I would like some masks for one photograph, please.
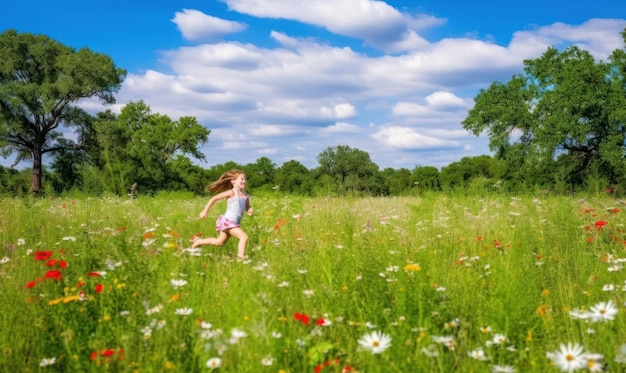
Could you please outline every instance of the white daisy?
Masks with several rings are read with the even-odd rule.
[[[468,356],[476,360],[480,360],[482,361],[487,360],[487,358],[484,351],[480,348],[477,348],[471,351],[468,351]]]
[[[193,313],[193,309],[189,308],[180,308],[175,311],[175,313],[176,315],[187,316],[192,314]]]
[[[171,278],[170,283],[174,288],[178,288],[184,286],[188,283],[188,281],[183,279],[172,279]]]
[[[613,320],[618,312],[617,306],[610,300],[607,302],[601,302],[595,305],[590,308],[590,317],[593,322],[604,321],[608,321]]]
[[[236,328],[231,330],[231,334],[230,343],[233,344],[237,344],[240,339],[247,337],[247,333],[239,329]]]
[[[358,342],[364,349],[369,350],[372,354],[376,354],[380,353],[384,351],[391,346],[391,337],[381,332],[375,331],[369,334],[365,334]]]
[[[266,356],[261,359],[261,364],[265,366],[269,366],[273,365],[273,361],[274,361],[272,357],[270,356]]]
[[[585,320],[590,318],[590,313],[587,311],[581,308],[578,309],[574,310],[573,310],[569,312],[570,315],[572,319],[576,319]]]
[[[207,367],[213,369],[221,367],[222,361],[219,357],[213,357],[208,360],[206,364]]]
[[[432,338],[433,342],[441,344],[447,347],[451,350],[455,350],[456,342],[452,336],[439,336],[433,335]]]
[[[601,361],[604,357],[600,354],[588,353],[587,356],[587,369],[591,372],[602,372],[604,367],[604,365]]]
[[[571,372],[578,369],[584,369],[587,365],[587,355],[584,351],[582,346],[577,343],[568,342],[568,345],[561,344],[559,350],[552,352],[547,352],[546,355],[561,371]]]
[[[51,357],[53,358],[46,358],[42,359],[42,360],[39,365],[41,366],[39,367],[45,367],[50,366],[56,363],[56,357]]]

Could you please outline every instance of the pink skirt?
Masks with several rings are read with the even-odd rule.
[[[220,215],[217,219],[216,224],[216,230],[219,231],[224,231],[233,228],[240,227],[240,224],[223,216],[224,215]]]

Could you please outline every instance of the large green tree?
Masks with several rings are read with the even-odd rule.
[[[593,166],[615,182],[623,174],[626,151],[625,137],[626,133],[626,61],[623,50],[615,50],[607,61],[598,61],[587,51],[574,46],[561,51],[551,47],[539,58],[525,61],[524,73],[516,75],[507,83],[494,82],[488,89],[481,90],[475,99],[475,104],[462,125],[476,135],[486,133],[489,137],[489,145],[499,158],[506,159],[520,175],[539,172],[547,167],[552,167],[557,158],[566,158],[571,165],[574,173],[585,174]],[[626,30],[622,35],[626,42]]]
[[[314,171],[315,177],[325,180],[328,178],[321,178],[321,176],[326,175],[333,179],[340,192],[369,192],[375,194],[382,194],[384,187],[384,180],[378,175],[379,169],[378,165],[371,161],[369,154],[364,151],[344,145],[340,145],[335,147],[330,147],[320,153],[317,158],[319,165]]]
[[[275,182],[280,188],[280,190],[288,193],[305,194],[311,194],[312,184],[309,170],[301,163],[295,160],[290,160],[277,169],[275,175]]]
[[[276,171],[276,164],[267,157],[258,158],[255,163],[251,163],[243,167],[243,169],[246,173],[248,183],[256,189],[270,189],[275,186],[274,183],[274,175]]]
[[[61,127],[81,127],[84,111],[76,106],[77,102],[85,98],[98,97],[103,103],[110,104],[115,102],[113,94],[118,91],[127,72],[123,69],[117,68],[111,59],[106,55],[93,52],[87,48],[76,50],[51,39],[44,35],[36,35],[29,33],[18,33],[14,30],[8,30],[0,34],[0,149],[5,157],[13,153],[17,153],[16,163],[24,159],[33,159],[31,191],[37,194],[41,188],[43,155],[72,146],[81,146],[64,137]]]
[[[178,174],[177,170],[187,169],[186,162],[177,158],[189,155],[199,160],[206,160],[205,155],[200,151],[200,147],[207,142],[210,131],[199,123],[195,117],[184,116],[175,121],[165,115],[152,112],[149,106],[142,101],[127,103],[117,116],[109,111],[99,113],[95,123],[96,135],[98,146],[98,156],[91,154],[98,168],[103,169],[114,188],[114,192],[121,193],[132,183],[137,182],[139,190],[153,192],[166,189],[179,189],[189,177]],[[186,185],[191,190],[196,190],[198,186]]]

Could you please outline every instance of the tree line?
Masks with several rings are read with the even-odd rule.
[[[228,169],[238,168],[246,171],[252,191],[313,195],[404,195],[430,191],[497,191],[520,192],[551,191],[557,193],[610,190],[620,193],[626,189],[626,50],[616,49],[606,61],[596,61],[590,53],[573,46],[561,51],[550,47],[540,58],[524,61],[524,71],[506,83],[496,82],[475,97],[475,104],[461,125],[476,135],[487,134],[493,155],[467,157],[441,168],[417,165],[412,169],[380,169],[365,151],[343,145],[327,148],[317,156],[318,165],[310,170],[294,159],[278,166],[265,156],[245,166],[231,161],[205,170],[192,160],[205,160],[199,148],[208,141],[210,131],[191,116],[175,120],[151,110],[143,101],[126,103],[118,115],[109,110],[91,115],[76,105],[80,100],[95,97],[108,104],[113,103],[127,71],[117,67],[109,57],[84,48],[77,51],[44,36],[7,30],[0,35],[0,148],[1,156],[16,155],[16,161],[31,160],[32,169],[20,171],[0,166],[0,193],[4,195],[59,194],[77,191],[93,195],[108,193],[124,196],[135,183],[140,194],[180,191],[202,194],[206,184]],[[44,154],[50,154],[52,161],[47,168],[42,161]],[[74,136],[67,136],[67,129],[74,129]],[[626,28],[621,34],[626,46]]]

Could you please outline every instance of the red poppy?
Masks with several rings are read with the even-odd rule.
[[[109,357],[114,355],[115,352],[112,350],[108,349],[101,351],[101,356],[105,356]]]
[[[27,283],[25,287],[29,289],[35,286],[36,284],[36,282],[35,281],[31,281]]]
[[[93,351],[90,356],[90,360],[93,361],[97,359],[98,355],[99,354],[95,351]]]
[[[79,282],[74,286],[78,288],[83,286],[87,283],[85,281],[81,281]]]
[[[307,325],[309,322],[309,318],[306,314],[302,314],[298,312],[297,311],[294,315],[294,319],[300,321],[303,325]]]
[[[87,275],[87,277],[98,277],[102,275],[98,272],[94,272],[96,271],[92,272],[89,272]]]
[[[62,275],[61,271],[57,270],[50,270],[45,274],[45,278],[56,279],[54,280],[60,281],[62,276]]]
[[[95,291],[98,293],[100,293],[102,291],[103,287],[103,285],[101,284],[97,284],[95,287]]]
[[[64,269],[67,268],[67,262],[63,260],[59,261],[57,261],[58,266]]]
[[[52,259],[51,259],[46,262],[46,266],[50,267],[54,267],[56,264],[56,260]]]
[[[602,221],[597,221],[595,224],[595,225],[597,228],[601,228],[607,225],[608,223],[608,222],[601,220]]]
[[[42,260],[40,261],[48,260],[52,255],[52,251],[36,251],[34,254],[34,259],[37,260]]]
[[[325,323],[325,322],[324,318],[319,318],[316,320],[316,324],[319,326],[323,326]]]

